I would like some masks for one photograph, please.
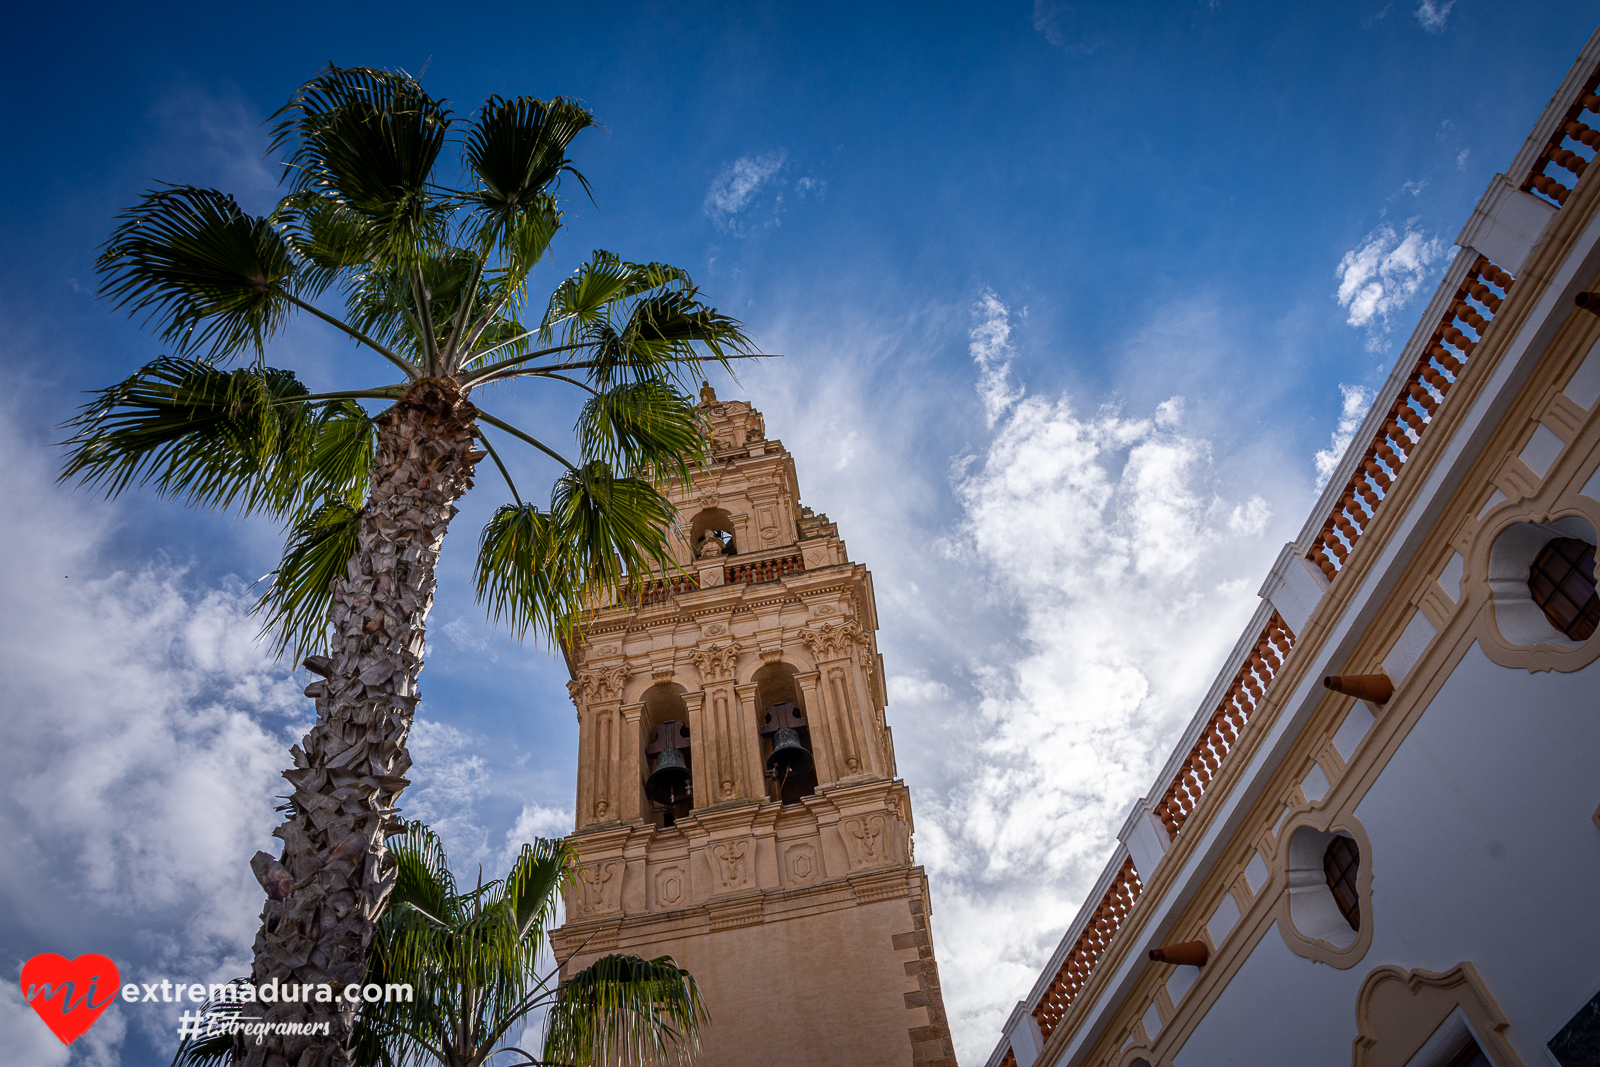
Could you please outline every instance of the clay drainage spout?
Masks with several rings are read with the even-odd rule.
[[[1149,957],[1152,961],[1178,965],[1187,965],[1202,967],[1209,961],[1209,950],[1203,939],[1177,943],[1150,950]]]
[[[1575,295],[1574,300],[1576,306],[1600,316],[1600,292],[1580,292]]]
[[[1379,705],[1386,703],[1393,696],[1394,686],[1391,680],[1385,673],[1354,675],[1328,676],[1323,679],[1324,687],[1334,692],[1355,697]]]

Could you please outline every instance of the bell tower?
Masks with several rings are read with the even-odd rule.
[[[682,524],[676,552],[685,571],[645,583],[592,617],[571,643],[569,687],[580,724],[575,843],[584,864],[553,942],[569,973],[608,953],[670,956],[696,976],[711,1016],[699,1062],[709,1067],[956,1065],[933,952],[927,876],[914,862],[909,792],[896,772],[870,572],[850,559],[833,522],[801,505],[793,458],[765,432],[763,416],[744,401],[719,401],[707,385],[700,406],[711,436],[713,461],[690,482],[668,487]]]

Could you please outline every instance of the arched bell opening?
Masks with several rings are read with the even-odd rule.
[[[761,738],[761,758],[766,777],[768,797],[784,804],[798,804],[802,798],[814,794],[818,783],[809,720],[794,678],[797,670],[791,665],[780,662],[765,665],[757,671],[752,679],[757,686],[758,732]]]
[[[689,533],[691,555],[696,559],[708,559],[738,554],[734,535],[735,525],[728,511],[718,508],[703,509],[694,519],[690,526]]]
[[[687,815],[693,808],[692,781],[693,775],[687,705],[682,696],[686,691],[682,685],[666,682],[650,687],[643,696],[644,709],[641,716],[643,764],[641,770],[642,810],[650,812],[655,825],[662,829],[673,827],[677,819]]]

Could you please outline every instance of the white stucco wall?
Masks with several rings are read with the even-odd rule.
[[[1355,999],[1366,973],[1384,963],[1443,972],[1463,960],[1472,960],[1512,1024],[1505,1033],[1529,1067],[1554,1063],[1542,1046],[1600,986],[1600,907],[1600,830],[1590,819],[1600,801],[1600,665],[1575,674],[1539,673],[1497,667],[1473,646],[1355,811],[1371,838],[1372,902],[1373,943],[1364,960],[1345,972],[1292,955],[1275,928],[1269,931],[1175,1059],[1179,1067],[1243,1064],[1350,1064]]]

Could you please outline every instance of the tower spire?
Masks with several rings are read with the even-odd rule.
[[[554,943],[570,972],[609,952],[672,956],[697,977],[711,1015],[700,1064],[955,1065],[931,941],[927,878],[913,858],[910,799],[896,769],[870,572],[850,558],[833,522],[801,506],[794,462],[780,442],[766,438],[764,416],[745,401],[719,400],[708,382],[700,392],[713,461],[689,481],[667,487],[681,520],[674,554],[682,571],[636,584],[621,601],[595,614],[574,638],[570,687],[580,724],[575,844],[584,861]]]

